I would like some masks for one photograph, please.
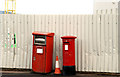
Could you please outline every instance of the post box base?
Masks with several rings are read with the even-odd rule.
[[[52,71],[50,72],[38,72],[31,70],[31,73],[35,74],[39,74],[46,75],[52,73]]]
[[[63,75],[75,75],[76,74],[75,67],[76,66],[63,66]]]

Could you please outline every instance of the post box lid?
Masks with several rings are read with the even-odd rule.
[[[41,32],[37,31],[32,33],[34,35],[41,35],[50,36],[54,36],[54,33],[45,32]]]
[[[64,36],[60,38],[65,39],[74,39],[78,37],[73,36]]]

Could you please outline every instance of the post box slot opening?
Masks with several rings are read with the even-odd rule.
[[[63,42],[66,43],[70,43],[68,42]]]
[[[38,45],[46,45],[46,36],[43,36],[35,35],[35,40],[34,41],[35,43],[33,44]]]

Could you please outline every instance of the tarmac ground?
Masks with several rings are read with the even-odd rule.
[[[120,77],[120,74],[104,74],[90,73],[76,73],[76,75],[70,76],[56,75],[52,74],[54,73],[46,74],[41,74],[35,73],[31,73],[31,71],[0,71],[2,73],[2,77]]]

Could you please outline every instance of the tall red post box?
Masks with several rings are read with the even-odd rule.
[[[77,37],[73,36],[62,36],[64,37],[60,37],[62,38],[63,48],[63,75],[75,75],[75,38]]]
[[[31,33],[33,34],[33,48],[32,63],[32,68],[33,72],[40,73],[47,73],[51,72],[52,68],[52,63],[53,51],[53,47],[54,33],[46,33],[36,32]]]

